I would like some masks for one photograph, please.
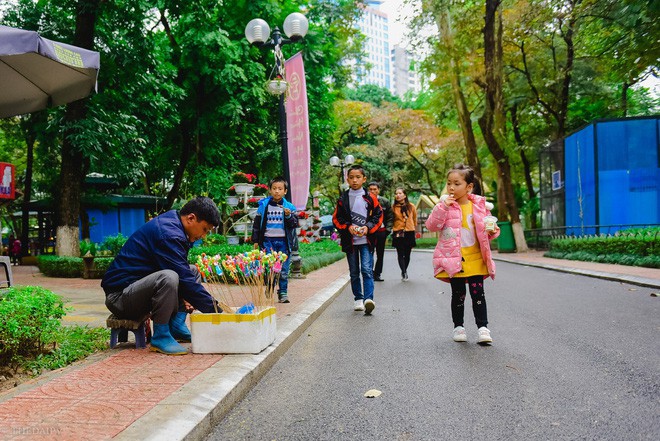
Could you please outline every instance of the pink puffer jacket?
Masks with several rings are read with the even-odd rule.
[[[447,196],[443,196],[426,221],[425,225],[428,230],[440,233],[433,257],[434,275],[446,271],[452,278],[462,269],[461,258],[461,240],[462,212],[459,204],[455,202],[448,208],[444,202]],[[483,218],[491,213],[486,204],[492,206],[484,197],[470,194],[468,198],[473,204],[473,220],[475,228],[475,232],[481,251],[482,257],[487,266],[491,278],[495,279],[495,266],[490,248],[490,240],[499,236],[499,230],[489,238],[485,230]]]

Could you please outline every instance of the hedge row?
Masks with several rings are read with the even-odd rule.
[[[41,272],[45,275],[51,277],[78,278],[82,277],[84,268],[83,259],[79,257],[63,257],[51,255],[41,255],[37,257],[37,264]],[[101,278],[114,259],[114,257],[95,257],[94,264],[97,271],[97,277]]]
[[[549,246],[549,250],[544,256],[572,260],[578,260],[646,267],[660,268],[660,228],[646,228],[644,229],[624,230],[612,235],[574,237],[565,236],[551,239]]]

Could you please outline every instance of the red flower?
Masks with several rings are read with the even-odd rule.
[[[310,216],[304,211],[300,211],[299,213],[298,211],[298,218],[301,219],[306,219]]]

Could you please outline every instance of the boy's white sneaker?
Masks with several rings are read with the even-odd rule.
[[[355,300],[354,305],[354,310],[357,311],[365,311],[365,308],[363,300]]]
[[[493,341],[491,337],[489,329],[486,327],[480,327],[478,330],[478,344],[483,345],[490,345]]]
[[[454,328],[453,333],[453,340],[456,342],[466,342],[467,340],[466,332],[464,327],[462,326],[458,326]]]
[[[375,303],[373,300],[369,299],[368,299],[364,301],[364,303],[365,315],[369,315],[373,311],[375,307]]]

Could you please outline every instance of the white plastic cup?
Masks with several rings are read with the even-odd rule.
[[[498,221],[497,217],[489,215],[484,217],[485,230],[490,232],[494,232]]]

